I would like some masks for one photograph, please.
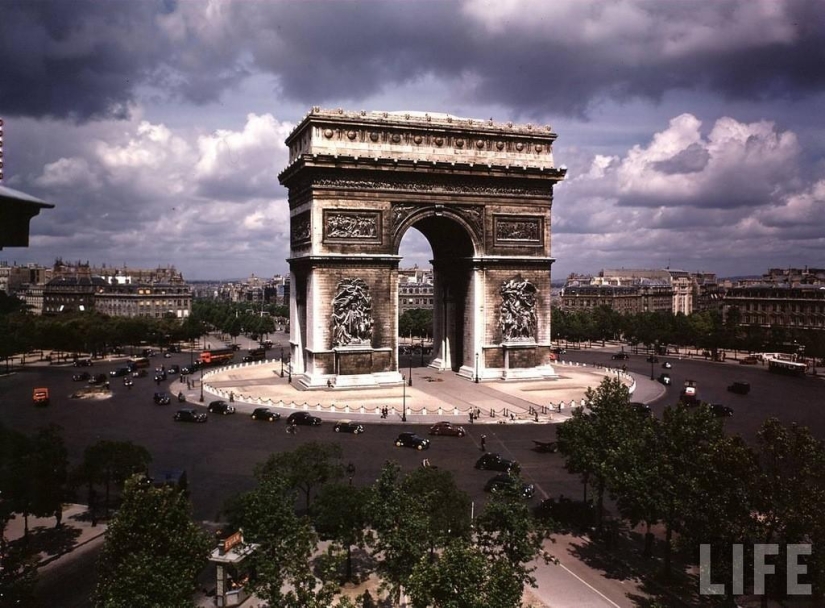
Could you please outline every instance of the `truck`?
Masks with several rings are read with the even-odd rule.
[[[50,404],[50,398],[49,389],[43,387],[33,388],[33,397],[32,397],[34,405],[41,406],[46,406]]]

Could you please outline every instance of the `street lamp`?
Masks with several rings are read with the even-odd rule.
[[[406,413],[406,385],[405,381],[402,385],[403,392],[402,395],[402,422],[407,422]],[[402,378],[403,380],[403,375]]]
[[[200,402],[202,403],[204,402],[203,381],[203,366],[201,366],[200,370],[201,374],[200,381]]]
[[[281,363],[280,377],[283,378],[284,376],[284,349],[285,348],[281,347],[281,353],[280,357]]]
[[[479,383],[479,354],[478,351],[475,355],[475,377],[474,379],[475,383]]]
[[[287,365],[288,381],[291,385],[291,377],[292,373],[291,366],[292,368],[291,361],[291,354],[290,356]]]
[[[651,356],[651,370],[650,379],[653,380],[655,379],[654,374],[654,365],[655,357]]]
[[[356,470],[354,463],[350,462],[346,468],[349,478],[349,485],[352,486],[353,478],[354,475]]]
[[[409,357],[409,370],[408,385],[412,387],[412,358],[413,354],[412,352],[412,348],[411,346]]]

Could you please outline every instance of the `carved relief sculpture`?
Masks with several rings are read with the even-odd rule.
[[[528,243],[540,244],[542,241],[542,223],[540,218],[495,217],[495,242]]]
[[[500,311],[500,324],[503,342],[534,341],[537,327],[536,302],[537,288],[528,281],[519,278],[503,282],[500,292],[502,300]]]
[[[295,217],[292,222],[291,242],[294,244],[303,242],[309,240],[311,235],[311,221],[310,214],[306,212]]]
[[[378,229],[379,214],[375,212],[369,213],[345,213],[325,212],[324,217],[324,230],[325,238],[332,239],[379,239]]]
[[[338,285],[338,290],[332,302],[332,336],[333,347],[352,345],[370,345],[374,321],[371,312],[371,297],[369,293],[369,288],[362,279],[344,279]]]

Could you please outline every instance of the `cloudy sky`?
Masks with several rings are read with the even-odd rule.
[[[56,257],[117,266],[177,266],[188,280],[271,275],[287,272],[288,220],[286,193],[276,179],[288,159],[283,140],[313,105],[354,110],[414,110],[521,123],[551,124],[558,134],[554,160],[568,167],[568,180],[556,190],[553,212],[553,277],[596,272],[605,267],[676,268],[730,275],[763,273],[770,267],[825,267],[825,3],[819,0],[470,0],[460,1],[3,0],[0,27],[0,115],[4,120],[4,184],[56,204],[32,221],[30,247],[0,250],[0,261],[51,264]],[[411,232],[402,245],[406,265],[428,263],[429,245]]]

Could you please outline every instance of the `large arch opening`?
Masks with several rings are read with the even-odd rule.
[[[474,328],[468,310],[472,310],[473,260],[476,255],[476,247],[470,232],[460,219],[449,213],[427,211],[412,217],[400,228],[396,250],[404,266],[405,251],[411,251],[419,260],[423,242],[427,243],[432,256],[428,262],[432,271],[432,351],[427,358],[429,365],[435,368],[457,372],[471,363]],[[412,359],[406,360],[401,349],[400,365],[409,364],[412,368]],[[419,362],[424,360],[424,347],[422,343]],[[399,315],[403,314],[404,303],[400,302]],[[408,249],[401,245],[408,241]]]

